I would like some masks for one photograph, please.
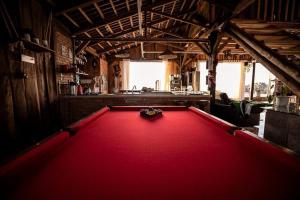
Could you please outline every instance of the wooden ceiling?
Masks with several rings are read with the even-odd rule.
[[[87,47],[94,49],[98,53],[104,53],[109,56],[125,49],[133,48],[138,46],[141,50],[141,56],[144,56],[143,48],[145,43],[164,43],[175,52],[189,54],[208,54],[207,38],[211,31],[218,29],[222,30],[224,24],[230,22],[243,30],[258,40],[263,45],[284,56],[298,64],[300,63],[300,21],[299,10],[300,2],[296,0],[230,0],[226,1],[216,0],[102,0],[94,0],[86,1],[80,0],[69,2],[64,1],[52,0],[55,9],[55,16],[67,26],[78,41],[82,42],[77,51],[79,51]],[[245,50],[230,37],[226,34],[224,34],[219,44],[219,54],[248,54]],[[153,51],[145,53],[160,53]]]

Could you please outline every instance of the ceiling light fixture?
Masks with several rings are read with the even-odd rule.
[[[173,52],[168,49],[167,49],[159,55],[159,58],[164,60],[173,59],[177,58],[177,55],[173,53]]]

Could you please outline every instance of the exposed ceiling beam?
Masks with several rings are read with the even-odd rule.
[[[78,29],[73,32],[73,36],[74,34],[75,36],[84,33],[82,32],[87,32],[96,28],[98,28],[102,26],[105,26],[113,22],[115,22],[129,17],[137,14],[138,12],[137,8],[135,9],[133,9],[129,12],[120,13],[118,16],[111,17],[109,20],[106,18],[98,22],[88,26],[84,27]],[[172,1],[168,1],[161,3],[156,3],[149,5],[151,6],[146,6],[142,8],[142,12],[143,11],[147,9],[152,9],[163,5],[172,2],[176,1],[174,0],[170,0]]]
[[[118,15],[117,11],[114,4],[112,0],[109,0],[112,8],[116,16],[117,15]]]
[[[286,74],[275,65],[267,59],[266,58],[262,56],[255,50],[241,39],[229,33],[229,35],[241,45],[250,55],[260,63],[266,67],[269,71],[282,81],[298,96],[300,96],[300,85],[292,79],[288,78],[288,75]]]
[[[91,5],[91,4],[99,2],[99,0],[89,0],[85,1],[82,1],[78,3],[73,3],[73,1],[67,2],[68,1],[64,1],[68,3],[64,3],[64,6],[56,9],[54,12],[54,15],[57,16],[70,11],[75,10],[79,8],[85,7]]]
[[[160,29],[152,26],[151,28],[155,30],[159,31],[168,35],[170,35],[174,37],[180,38],[184,38],[184,36],[178,34],[173,32],[166,29]],[[195,42],[194,44],[200,48],[204,54],[208,55],[208,50],[205,45],[204,45],[201,43]]]
[[[178,15],[163,13],[165,12],[160,12],[153,10],[151,10],[149,11],[155,14],[170,18],[178,21],[192,25],[203,28],[204,26],[205,28],[205,25],[193,22],[193,21],[188,20],[181,17],[178,17]]]
[[[207,48],[204,44],[196,42],[195,41],[196,47],[197,45],[206,56],[207,54],[208,56],[209,52]]]
[[[234,41],[229,37],[227,40],[223,41],[223,43],[219,45],[218,49],[217,50],[218,54],[219,53],[227,46],[230,41]]]
[[[130,7],[129,0],[126,0],[126,6],[128,11],[130,11]]]
[[[163,29],[157,28],[153,26],[150,26],[152,27],[148,27],[152,29],[166,34],[177,38],[182,38],[184,37],[180,35],[167,29]]]
[[[91,41],[85,41],[81,43],[75,51],[75,55],[77,55],[83,50],[87,47],[90,42]]]
[[[126,46],[128,46],[129,44],[129,46],[135,43],[136,42],[127,42],[123,43],[109,47],[99,51],[99,53],[106,53],[110,51],[115,50],[117,52],[119,51],[116,49],[120,49],[121,48],[123,50],[128,49],[123,47]],[[158,35],[153,35],[153,37],[155,37],[160,35],[162,34],[156,34]],[[136,45],[136,47],[139,46],[141,45]],[[144,46],[146,46],[145,44]]]
[[[114,38],[122,36],[127,34],[132,33],[134,34],[134,32],[139,30],[139,27],[137,26],[134,27],[115,34],[109,36],[112,38]],[[164,22],[168,20],[168,18],[163,18],[155,20],[154,20],[148,23],[147,24],[148,27],[150,27],[157,24]],[[96,42],[101,42],[100,40],[98,41],[92,41],[94,42],[90,43],[90,46],[96,45],[98,43]],[[179,15],[180,16],[188,13],[191,11],[186,11],[188,12],[184,12]],[[103,35],[102,36],[103,38]]]
[[[164,38],[146,38],[142,37],[134,38],[114,38],[102,37],[104,38],[97,37],[93,37],[91,38],[77,38],[77,39],[85,41],[102,41],[121,42],[162,42],[181,43],[192,43],[196,42],[203,43],[207,43],[208,41],[207,39],[203,38]]]
[[[139,30],[139,27],[137,26],[132,28],[131,28],[115,34],[110,35],[111,38],[116,38],[130,33],[134,33],[134,32]],[[163,19],[165,18],[161,19],[155,20],[150,23],[148,23],[148,26],[151,26],[167,20],[168,19]],[[101,42],[101,40],[97,41],[92,41],[94,42],[89,45],[91,46],[95,45],[98,43],[96,42]],[[102,33],[102,37],[104,37],[103,35]],[[135,38],[135,33],[134,36]],[[79,39],[81,38],[76,38]]]
[[[94,2],[94,6],[102,19],[106,18],[105,17],[102,11],[96,2],[95,4]]]
[[[79,8],[81,8],[89,6],[92,4],[100,2],[100,0],[85,0],[87,1],[83,1],[72,3],[75,1],[65,1],[63,6],[62,7],[58,7],[54,12],[54,15],[57,16],[63,14],[63,13],[75,10]],[[177,0],[164,0],[164,2],[160,2],[149,4],[152,5],[154,4],[155,8],[156,7],[160,6],[164,4],[168,4],[173,2]],[[62,2],[61,4],[63,4]],[[158,5],[155,5],[156,4]]]
[[[80,12],[90,24],[93,24],[92,20],[89,18],[82,8],[78,8],[78,9]]]
[[[243,11],[255,2],[257,0],[240,0],[240,1],[233,11],[232,16],[230,17],[234,17],[241,13]]]
[[[203,33],[202,32],[201,36],[207,36],[213,31],[220,28],[221,27],[231,19],[242,12],[243,11],[256,1],[257,0],[240,0],[240,1],[237,6],[236,4],[234,11],[233,9],[231,16],[227,17],[221,21],[218,21],[214,22],[212,26]]]
[[[278,56],[269,49],[268,50],[260,44],[254,39],[254,44],[253,42],[251,42],[253,38],[248,37],[248,35],[237,31],[235,27],[226,27],[225,32],[233,39],[255,59],[267,68],[272,73],[282,81],[298,96],[300,96],[300,80],[297,76],[299,76],[299,70],[294,69],[290,66],[287,66],[289,62],[283,62],[282,60],[283,58]],[[298,73],[294,74],[290,71],[297,71]]]
[[[271,49],[265,46],[245,32],[243,30],[232,24],[228,24],[226,28],[226,30],[233,33],[238,36],[249,45],[250,45],[255,49],[263,56],[283,71],[288,74],[292,77],[298,82],[300,83],[300,69],[298,66],[294,65],[287,60],[274,53]]]
[[[139,32],[141,36],[145,35],[143,33],[142,22],[143,24],[142,9],[142,0],[137,0],[137,4],[138,16],[138,20]],[[140,45],[141,53],[141,57],[144,58],[143,42],[139,43],[142,45]]]
[[[174,51],[174,50],[171,52],[178,54],[203,54],[203,52],[201,51]],[[144,53],[149,54],[160,54],[164,52],[165,51],[144,51]]]
[[[109,51],[111,51],[115,49],[124,48],[122,47],[126,46],[130,44],[135,44],[132,42],[125,42],[127,43],[123,43],[116,45],[111,46],[103,49],[97,52],[99,53],[102,54],[100,53],[105,53]]]
[[[80,27],[77,22],[72,19],[68,14],[64,13],[63,12],[63,16],[67,18],[72,24],[78,28]]]

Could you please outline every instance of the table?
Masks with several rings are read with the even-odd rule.
[[[298,157],[250,134],[230,124],[193,107],[160,107],[163,111],[163,117],[153,120],[143,119],[139,114],[140,107],[106,107],[86,118],[69,126],[66,130],[56,134],[31,150],[0,168],[1,182],[1,188],[5,191],[6,199],[50,199],[127,199],[173,199],[296,199],[300,199],[300,162]]]

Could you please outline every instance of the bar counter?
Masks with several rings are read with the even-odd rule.
[[[299,154],[300,154],[300,113],[298,112],[292,112],[287,110],[271,108],[267,108],[265,123],[264,138],[275,143],[293,150],[294,151]]]
[[[167,105],[190,106],[194,106],[199,108],[207,112],[210,112],[210,95],[178,95],[170,94],[154,93],[149,94],[113,94],[91,95],[69,96],[60,96],[59,100],[60,110],[61,125],[64,126],[68,125],[108,105],[113,106],[132,106],[137,105],[141,106],[160,105]]]

